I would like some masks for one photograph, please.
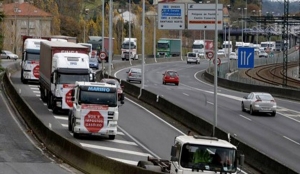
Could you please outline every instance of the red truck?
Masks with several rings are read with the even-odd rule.
[[[99,62],[101,61],[99,57],[99,55],[102,50],[102,37],[100,36],[89,36],[89,40],[86,42],[92,44],[92,47],[93,51],[97,51],[97,55]],[[109,54],[109,37],[103,37],[104,45],[104,50],[106,54],[106,56],[105,61],[108,62]],[[114,41],[114,38],[112,38],[112,50],[113,52],[114,43],[113,45]],[[112,56],[114,55],[112,51]]]
[[[41,42],[41,46],[40,53],[41,53],[39,74],[40,89],[41,99],[45,102],[47,102],[48,109],[52,109],[55,114],[61,111],[69,109],[74,106],[70,98],[70,92],[74,85],[76,81],[94,81],[94,76],[89,67],[89,48],[75,43],[69,42],[49,41],[45,41]]]

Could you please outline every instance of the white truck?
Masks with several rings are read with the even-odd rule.
[[[125,60],[129,60],[129,58],[133,59],[134,60],[138,60],[137,47],[137,38],[124,38],[124,40],[122,44],[121,51],[121,57],[123,61]]]
[[[232,51],[232,46],[233,48],[232,41],[224,41],[223,44],[223,49],[225,52],[225,58],[227,54],[228,56]]]
[[[118,100],[120,100],[121,104],[124,104],[124,94],[118,99],[118,86],[103,82],[76,82],[75,86],[72,90],[71,95],[71,99],[73,102],[73,108],[69,111],[68,120],[68,128],[73,134],[74,138],[77,138],[81,135],[109,136],[107,137],[112,140],[116,137],[119,113],[118,108]]]
[[[227,141],[214,137],[210,137],[195,135],[182,135],[175,137],[175,142],[171,149],[171,160],[157,159],[149,156],[147,161],[139,161],[137,166],[140,167],[157,172],[161,172],[175,174],[198,174],[202,173],[209,174],[216,174],[227,173],[236,174],[238,165],[238,158],[237,149],[234,145]],[[240,164],[243,165],[244,161],[244,155],[240,155]]]
[[[194,40],[192,47],[192,52],[198,54],[199,54],[200,58],[202,56],[204,56],[205,52],[204,54],[205,50],[205,44],[204,40]]]
[[[47,103],[48,109],[52,109],[53,113],[55,114],[61,111],[67,111],[72,108],[73,104],[71,100],[71,91],[74,86],[76,81],[94,81],[94,73],[90,70],[89,65],[89,50],[87,47],[71,42],[46,41],[41,43],[41,54],[39,74],[40,90],[40,95],[42,100]]]
[[[31,36],[22,36],[23,41],[23,45],[22,47],[23,51],[22,52],[21,71],[21,80],[24,84],[28,82],[29,81],[38,81],[39,79],[39,71],[40,65],[39,67],[40,53],[40,42],[42,41],[46,41],[51,39],[50,37],[34,38]]]

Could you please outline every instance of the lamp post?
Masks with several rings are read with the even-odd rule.
[[[246,8],[238,8],[239,12],[241,9],[242,13],[242,20],[243,18],[242,23],[242,43],[243,41],[244,37],[243,39],[244,35],[243,37],[244,23],[244,18],[243,20],[244,16],[244,10],[246,10]]]
[[[89,9],[85,9],[84,12],[84,28],[83,41],[85,44],[86,40],[86,16],[88,15]]]
[[[29,37],[30,33],[30,20],[31,10],[28,8],[30,8],[30,4],[34,3],[33,2],[32,0],[26,3],[28,3],[27,13],[28,11],[27,22],[27,34]]]

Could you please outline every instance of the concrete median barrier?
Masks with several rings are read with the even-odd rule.
[[[160,173],[158,172],[153,172],[124,163],[113,160],[106,157],[83,148],[77,145],[71,141],[67,138],[63,137],[54,131],[50,129],[39,120],[35,113],[26,102],[18,93],[11,80],[8,74],[17,71],[19,65],[12,65],[8,67],[6,73],[3,78],[3,85],[6,93],[19,113],[23,118],[29,127],[36,136],[44,145],[48,150],[61,159],[72,166],[85,173],[92,173],[115,174],[145,174]]]

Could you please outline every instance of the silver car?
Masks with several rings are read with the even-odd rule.
[[[276,111],[277,105],[275,100],[272,95],[268,93],[258,92],[252,92],[247,96],[243,97],[243,99],[241,103],[241,107],[242,111],[249,111],[252,116],[255,113],[260,113],[258,112],[265,113],[269,113],[273,116],[277,115],[276,114]]]
[[[15,54],[9,51],[3,50],[2,50],[0,55],[1,59],[16,59],[14,60],[18,59],[18,55]]]
[[[141,80],[142,75],[141,70],[140,68],[131,68],[126,72],[127,74],[127,78],[125,79],[129,82],[133,81],[141,83],[142,79]]]

